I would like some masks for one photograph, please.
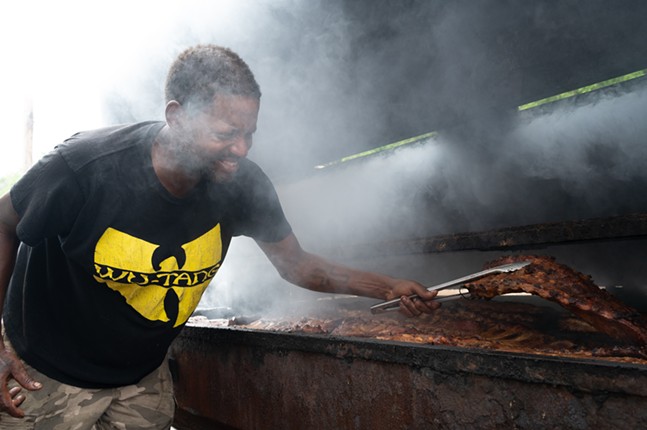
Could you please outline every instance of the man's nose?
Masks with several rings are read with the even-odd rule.
[[[245,137],[241,136],[236,139],[230,148],[231,153],[236,156],[242,158],[246,157],[249,151],[250,146]]]

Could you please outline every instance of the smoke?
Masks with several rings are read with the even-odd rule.
[[[510,161],[520,166],[519,160],[530,160],[522,166],[528,175],[545,179],[560,179],[566,188],[574,194],[584,194],[593,205],[602,205],[604,201],[598,201],[597,197],[608,197],[609,192],[603,184],[612,185],[619,182],[629,183],[636,179],[644,180],[646,175],[643,163],[647,158],[645,114],[647,106],[647,87],[620,96],[607,97],[587,105],[575,105],[562,108],[553,113],[533,118],[518,127],[502,149],[507,156],[514,154]],[[642,200],[641,195],[635,195],[636,200]]]
[[[273,44],[296,28],[295,19],[310,23],[306,32],[302,27],[292,51],[259,62],[256,69],[269,85],[270,103],[264,98],[265,117],[259,125],[264,147],[254,154],[271,176],[284,178],[283,166],[293,171],[320,163],[327,153],[347,155],[340,147],[361,147],[361,142],[390,142],[433,130],[440,133],[428,142],[302,177],[297,181],[280,181],[279,190],[288,217],[305,248],[335,258],[335,249],[350,245],[563,220],[624,214],[647,209],[647,199],[638,192],[647,182],[640,167],[645,156],[645,90],[558,103],[547,108],[518,114],[515,108],[556,77],[524,58],[519,52],[530,49],[555,50],[568,41],[585,50],[601,46],[600,34],[593,38],[568,28],[567,20],[582,21],[585,28],[593,27],[574,3],[552,9],[543,4],[520,9],[494,8],[491,2],[443,5],[413,1],[397,12],[381,2],[372,14],[362,7],[329,8],[320,20],[309,21],[319,6],[281,14],[283,27]],[[249,284],[238,277],[236,248],[215,283],[234,287],[225,303],[252,306],[250,296],[267,306],[299,291],[285,286],[269,265],[247,274]],[[554,92],[575,88],[575,82],[587,82],[564,72],[562,88],[553,84]],[[265,257],[254,253],[252,242],[240,242],[244,262]],[[534,46],[521,46],[518,31],[531,31],[536,37]],[[319,23],[336,23],[328,33]],[[580,58],[582,74],[590,65]],[[567,54],[558,54],[556,58],[567,63]],[[592,10],[602,11],[599,3]]]
[[[50,5],[24,1],[18,38],[27,40],[23,48],[10,51],[10,57],[18,59],[34,90],[34,146],[43,152],[78,130],[112,123],[159,119],[163,116],[163,84],[168,66],[180,51],[197,43],[216,43],[233,49],[252,67],[263,93],[255,143],[251,155],[277,184],[289,219],[306,249],[331,255],[337,246],[548,221],[620,214],[646,209],[647,204],[639,191],[647,182],[641,169],[645,155],[644,92],[604,98],[591,105],[560,103],[558,108],[518,116],[516,105],[631,71],[645,49],[641,38],[643,2],[609,6],[605,1],[520,3],[493,1],[429,1],[265,0],[157,2],[113,2],[98,6],[70,0]],[[301,290],[287,287],[250,241],[237,238],[212,290],[229,305],[259,296],[261,307],[283,295],[301,295]],[[321,172],[313,172],[313,166],[380,145],[435,130],[440,134],[426,143]],[[37,7],[43,20],[28,12]],[[17,40],[8,33],[3,40]],[[260,295],[267,290],[277,295]]]
[[[119,81],[111,91],[106,105],[111,122],[123,122],[161,118],[163,113],[162,88],[168,66],[180,51],[195,44],[212,43],[231,48],[246,61],[254,73],[263,93],[254,149],[250,157],[258,161],[275,180],[302,175],[330,153],[327,135],[332,136],[348,129],[348,113],[361,105],[347,90],[351,85],[348,75],[350,53],[348,45],[350,23],[345,17],[337,2],[280,0],[279,1],[250,1],[188,2],[176,7],[171,27],[163,36],[167,43],[146,54],[146,61],[132,71],[128,79]],[[366,118],[375,113],[370,109],[357,109]],[[350,109],[339,110],[340,105]]]
[[[643,88],[627,94],[603,97],[591,104],[568,101],[539,114],[523,113],[511,120],[505,133],[499,136],[496,147],[488,147],[488,151],[476,151],[474,145],[463,145],[453,133],[440,133],[426,143],[400,149],[391,154],[363,161],[349,162],[348,166],[322,173],[306,181],[281,188],[288,213],[299,213],[294,229],[307,233],[316,231],[309,244],[322,249],[334,247],[335,243],[367,243],[440,234],[483,230],[509,226],[573,219],[620,215],[647,209],[647,198],[639,190],[647,181],[647,174],[643,167],[647,152],[644,142],[647,131],[644,115],[647,104],[647,89]],[[316,230],[306,224],[316,219],[321,227]]]
[[[508,133],[500,137],[495,157],[487,163],[455,141],[455,136],[445,138],[442,133],[425,142],[326,171],[302,181],[279,187],[286,212],[304,247],[335,259],[335,250],[345,246],[403,239],[564,220],[620,215],[647,210],[647,198],[641,191],[647,184],[647,173],[643,168],[647,153],[644,140],[647,130],[644,114],[647,110],[647,87],[625,94],[600,97],[590,105],[570,100],[538,113],[520,113],[510,124]],[[251,284],[237,283],[238,293],[225,298],[238,306],[249,305],[250,285],[255,298],[264,300],[267,307],[279,306],[286,297],[305,298],[308,294],[294,291],[284,285],[268,263],[258,271],[246,272]],[[231,255],[233,263],[220,277],[225,283],[241,281],[235,272],[237,255]],[[251,242],[241,243],[245,262],[265,258],[253,253]],[[598,266],[589,267],[601,280],[610,278]],[[269,286],[273,299],[258,293]]]

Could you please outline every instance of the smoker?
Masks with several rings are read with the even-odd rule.
[[[647,367],[642,360],[611,361],[600,357],[587,359],[426,344],[326,335],[189,324],[172,347],[172,361],[176,382],[177,415],[175,426],[179,429],[441,429],[644,428],[647,423]],[[401,266],[405,261],[414,277],[435,265],[452,266],[464,271],[494,257],[514,252],[548,254],[569,265],[590,272],[599,284],[613,286],[618,296],[644,312],[641,285],[631,283],[645,278],[644,262],[647,257],[647,213],[620,216],[502,228],[485,231],[445,235],[344,248],[343,257],[367,268]]]

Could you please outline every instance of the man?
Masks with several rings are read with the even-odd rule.
[[[438,308],[434,294],[415,282],[345,268],[302,250],[284,215],[272,184],[257,165],[246,159],[255,132],[261,92],[248,66],[234,52],[211,44],[188,49],[175,60],[167,77],[165,122],[146,122],[75,134],[43,158],[0,201],[0,304],[3,308],[4,338],[0,345],[1,427],[62,429],[121,428],[169,428],[174,406],[166,359],[167,350],[197,305],[201,295],[221,265],[232,237],[243,234],[254,238],[284,279],[302,287],[322,292],[347,293],[382,299],[403,297],[401,311],[409,317]],[[405,296],[416,293],[422,300],[412,301]]]

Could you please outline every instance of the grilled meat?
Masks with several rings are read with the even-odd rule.
[[[590,277],[556,262],[554,258],[549,256],[538,256],[517,255],[503,257],[486,264],[486,268],[516,262],[530,260],[531,264],[515,272],[493,275],[464,285],[476,298],[490,299],[499,295],[515,292],[526,292],[557,303],[581,318],[600,331],[614,338],[640,345],[647,345],[647,320],[636,310],[620,301],[605,290],[597,286]]]
[[[200,324],[216,327],[236,327],[245,329],[349,337],[357,337],[393,341],[493,350],[520,353],[581,358],[601,358],[612,361],[647,364],[647,324],[641,314],[596,285],[591,278],[556,262],[552,257],[528,256],[504,257],[488,263],[488,267],[519,261],[531,260],[531,264],[515,272],[493,275],[465,285],[473,297],[488,299],[510,292],[527,292],[562,305],[548,307],[522,302],[461,299],[446,303],[433,313],[414,318],[407,318],[397,313],[371,314],[367,302],[362,299],[344,306],[341,301],[333,306],[317,307],[304,316],[302,306],[278,315],[246,320],[241,318],[218,321],[203,320]]]
[[[253,322],[233,325],[239,328],[255,330],[376,339],[380,340],[492,350],[563,357],[590,358],[602,358],[613,361],[647,364],[647,357],[643,347],[613,338],[599,331],[582,319],[565,310],[515,302],[496,302],[484,300],[459,300],[446,303],[434,313],[414,318],[407,318],[396,313],[372,315],[366,306],[350,309],[338,308],[318,312],[306,318],[301,315],[260,318]],[[232,328],[231,320],[222,325],[206,320],[193,320],[192,324]]]

